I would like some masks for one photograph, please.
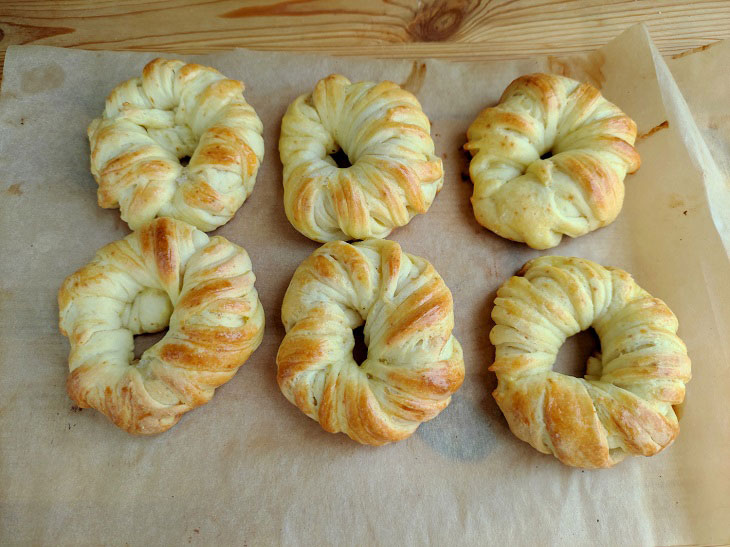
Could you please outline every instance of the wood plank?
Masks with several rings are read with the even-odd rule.
[[[483,60],[528,57],[540,54],[567,54],[593,50],[605,43],[632,24],[644,21],[661,52],[670,55],[730,37],[730,3],[726,0],[691,1],[683,0],[637,1],[559,0],[370,0],[356,1],[334,0],[212,0],[197,2],[190,0],[162,0],[147,2],[140,0],[72,0],[61,2],[46,0],[4,0],[0,6],[0,58],[10,44],[40,44],[91,49],[153,51],[176,53],[204,53],[238,47],[267,50],[320,52],[325,54],[409,58],[435,57],[457,60]]]

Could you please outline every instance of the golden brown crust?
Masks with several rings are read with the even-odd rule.
[[[183,413],[210,400],[215,388],[229,380],[262,340],[264,321],[263,311],[254,286],[255,277],[246,251],[219,236],[210,238],[183,222],[161,217],[126,237],[99,250],[92,261],[64,281],[58,296],[61,333],[69,337],[71,345],[67,391],[79,407],[92,407],[107,415],[117,426],[131,433],[152,434],[164,431],[176,423]],[[165,336],[142,355],[139,361],[131,364],[134,334],[161,330],[169,321],[170,327]]]
[[[134,230],[156,217],[168,216],[183,220],[205,231],[214,229],[228,221],[252,191],[258,169],[264,154],[261,122],[253,109],[243,98],[243,82],[227,79],[213,68],[173,60],[155,59],[144,67],[141,77],[122,83],[109,94],[103,116],[89,124],[88,132],[91,148],[91,170],[98,184],[98,204],[106,208],[120,208],[122,217]],[[190,163],[183,168],[178,160],[190,155]]]
[[[472,200],[475,216],[480,224],[506,238],[525,242],[533,248],[544,249],[556,246],[564,235],[576,237],[611,223],[617,216],[623,205],[625,175],[639,169],[640,159],[633,145],[636,138],[636,124],[617,107],[605,100],[596,88],[561,76],[546,74],[531,74],[516,79],[505,90],[498,105],[482,111],[468,129],[465,149],[471,152],[470,176],[475,185]],[[540,159],[547,152],[552,152],[551,158]]]
[[[282,319],[287,332],[277,354],[278,383],[286,398],[330,432],[343,432],[358,442],[379,445],[405,438],[412,434],[421,422],[432,419],[449,404],[450,397],[460,386],[464,377],[463,355],[459,343],[453,336],[453,304],[450,292],[433,267],[424,259],[405,254],[397,243],[385,240],[369,240],[352,245],[342,242],[333,242],[323,245],[301,264],[293,276],[282,305]],[[358,366],[351,355],[354,342],[352,330],[363,322],[369,357]]]
[[[330,75],[317,83],[312,93],[300,96],[289,107],[283,119],[279,147],[284,170],[285,210],[292,225],[306,236],[320,242],[343,239],[383,238],[394,228],[407,224],[415,214],[426,212],[443,183],[442,161],[434,153],[434,145],[430,135],[430,124],[416,98],[410,93],[391,82],[365,82],[353,83],[341,75]],[[353,166],[339,169],[328,155],[340,149],[346,153]]]
[[[625,271],[603,267],[586,259],[544,256],[528,263],[498,290],[492,315],[496,324],[489,337],[496,347],[495,363],[489,368],[497,374],[498,384],[494,396],[515,435],[543,453],[552,453],[566,465],[591,468],[611,467],[628,454],[651,456],[669,445],[678,434],[679,426],[672,405],[682,403],[686,384],[691,378],[690,361],[683,343],[677,336],[677,318],[662,301],[648,295]],[[565,339],[592,326],[601,340],[603,354],[590,360],[586,378],[576,378],[556,373],[551,370],[559,349]]]

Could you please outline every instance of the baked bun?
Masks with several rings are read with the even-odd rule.
[[[673,406],[683,402],[686,384],[691,379],[691,366],[685,345],[677,335],[678,321],[663,301],[653,297],[637,285],[629,274],[619,269],[603,267],[586,259],[544,256],[528,262],[517,276],[511,278],[498,290],[492,315],[495,324],[489,337],[496,348],[496,359],[490,369],[496,373],[499,383],[494,395],[514,434],[543,453],[553,453],[563,464],[589,468],[611,467],[629,454],[651,456],[668,446],[677,436],[680,427]],[[589,359],[584,379],[563,375],[552,370],[558,351],[567,338],[592,326],[600,338],[602,353]]]
[[[70,342],[68,393],[78,406],[95,408],[106,415],[115,425],[131,433],[154,434],[172,427],[184,413],[211,400],[216,388],[230,379],[261,342],[264,326],[264,313],[254,285],[255,278],[247,252],[219,235],[211,238],[186,223],[168,218],[158,218],[125,238],[100,248],[91,262],[65,280],[58,294],[60,329]],[[134,359],[134,334],[162,331],[169,323],[169,330],[161,340],[143,353],[139,360]]]
[[[394,228],[405,225],[417,214],[426,212],[443,183],[442,160],[434,154],[434,144],[430,135],[430,123],[415,96],[392,82],[366,82],[352,83],[342,75],[331,75],[316,84],[313,92],[298,97],[289,107],[282,121],[279,149],[283,168],[284,202],[287,217],[296,230],[318,242],[386,237]],[[351,164],[349,168],[339,168],[331,155],[339,150],[346,154]]]
[[[227,78],[213,68],[171,60],[155,59],[145,66],[141,76],[118,85],[108,96],[103,116],[92,121],[88,128],[91,151],[91,171],[98,184],[98,204],[105,208],[120,208],[122,217],[134,231],[159,215],[182,220],[204,231],[210,231],[229,221],[253,189],[259,166],[264,156],[261,120],[243,97],[244,83]],[[187,166],[181,165],[180,158],[190,157]]]
[[[323,245],[301,264],[294,274],[283,301],[282,320],[287,332],[277,354],[278,382],[285,397],[329,432],[343,432],[360,443],[379,445],[409,437],[423,421],[432,419],[449,404],[451,396],[460,386],[465,375],[461,346],[452,334],[454,321],[452,295],[431,264],[422,258],[406,254],[396,242],[385,240],[368,240],[353,244],[334,242]],[[353,329],[364,323],[364,340],[368,347],[367,359],[358,366],[353,357]]]
[[[614,221],[622,207],[624,196],[624,177],[640,168],[640,158],[633,146],[636,136],[636,124],[617,107],[603,98],[596,88],[565,77],[547,74],[534,74],[519,77],[506,88],[497,106],[483,110],[469,128],[465,147],[472,155],[469,172],[474,185],[472,203],[477,222],[501,236],[540,249],[555,247],[564,235],[578,237]]]

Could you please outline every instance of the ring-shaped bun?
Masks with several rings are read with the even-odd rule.
[[[691,366],[685,345],[677,335],[678,323],[675,316],[663,301],[653,297],[637,285],[629,274],[619,269],[603,267],[587,259],[545,256],[528,262],[519,273],[499,287],[492,314],[495,324],[489,337],[496,348],[495,362],[491,367],[499,381],[494,396],[515,435],[543,453],[553,453],[563,464],[589,468],[611,467],[629,454],[651,456],[668,446],[679,433],[679,425],[673,406],[683,402],[686,384],[691,379]],[[601,340],[601,355],[589,358],[585,378],[563,375],[552,370],[558,351],[567,338],[592,326]]]
[[[343,432],[360,443],[379,445],[409,437],[422,422],[434,418],[449,404],[452,395],[460,386],[465,375],[462,348],[452,334],[454,322],[452,295],[442,279],[426,259],[404,253],[395,241],[371,239],[353,244],[333,242],[323,245],[301,264],[294,274],[283,301],[281,317],[287,332],[277,354],[278,382],[285,397],[329,432]],[[364,340],[368,347],[367,359],[358,366],[353,357],[353,329],[364,323]]]
[[[204,231],[210,231],[228,222],[253,190],[259,166],[264,157],[263,126],[256,113],[243,97],[244,83],[227,78],[213,68],[173,60],[155,59],[145,66],[142,75],[120,84],[108,96],[103,116],[92,121],[88,128],[91,151],[91,171],[98,184],[98,204],[105,208],[120,208],[122,217],[134,231],[156,217],[167,216],[182,220]],[[189,164],[182,166],[180,159],[188,156]]]
[[[498,105],[483,110],[468,129],[466,148],[472,155],[469,172],[474,185],[472,203],[477,222],[503,237],[540,249],[555,247],[564,235],[578,237],[614,221],[623,206],[625,175],[639,169],[641,159],[633,146],[636,136],[636,124],[615,105],[607,101],[595,87],[565,77],[547,74],[531,74],[516,79],[505,90]]]
[[[442,160],[434,154],[434,144],[430,135],[430,123],[415,96],[392,82],[366,82],[352,83],[342,75],[330,75],[317,83],[313,92],[298,97],[289,107],[282,121],[279,149],[283,168],[284,200],[286,215],[293,226],[304,235],[318,242],[386,237],[394,228],[405,225],[417,214],[426,212],[443,183]],[[347,156],[352,166],[341,169],[330,155],[341,149]]]
[[[163,217],[155,220],[123,239],[107,245],[98,251],[92,261],[65,280],[58,294],[60,328],[71,344],[67,390],[71,398],[82,408],[91,407],[103,413],[118,427],[134,434],[155,434],[172,427],[184,413],[211,400],[215,389],[230,379],[261,342],[264,326],[264,313],[254,285],[255,278],[247,251],[220,236],[210,237],[186,223]],[[138,361],[134,359],[134,335],[160,331],[169,325],[169,329],[162,339],[143,353]]]

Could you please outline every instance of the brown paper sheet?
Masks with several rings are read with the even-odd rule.
[[[58,332],[56,293],[63,278],[87,262],[98,248],[129,233],[117,210],[99,209],[89,166],[85,126],[102,111],[105,96],[118,82],[138,74],[153,54],[92,52],[33,46],[11,47],[6,56],[0,114],[0,544],[173,544],[402,545],[591,543],[600,545],[720,543],[730,540],[730,423],[726,404],[730,383],[727,336],[730,326],[730,262],[719,226],[727,225],[716,205],[728,199],[727,189],[670,74],[642,26],[633,28],[591,56],[466,64],[346,59],[243,51],[184,58],[206,63],[247,84],[246,96],[265,123],[266,156],[253,193],[232,221],[217,231],[249,251],[268,322],[262,346],[210,403],[188,414],[170,432],[151,438],[135,438],[115,428],[97,411],[75,409],[65,393],[68,343]],[[630,270],[640,284],[675,310],[694,365],[679,437],[673,446],[654,458],[631,458],[610,470],[580,471],[537,452],[511,434],[490,394],[497,381],[487,369],[494,355],[488,340],[495,289],[530,257],[546,254],[500,238],[476,224],[469,201],[468,158],[461,150],[467,127],[481,108],[494,103],[512,78],[537,70],[556,70],[593,82],[638,122],[643,166],[628,179],[624,210],[613,225],[575,240],[567,240],[549,253],[580,256]],[[437,150],[445,160],[445,185],[429,212],[391,234],[408,252],[429,258],[455,294],[456,335],[463,344],[467,376],[448,409],[406,441],[379,448],[360,446],[343,435],[328,434],[283,398],[275,382],[275,353],[284,334],[278,310],[292,272],[317,245],[295,232],[284,216],[277,144],[281,116],[291,100],[334,71],[355,79],[388,79],[405,84],[417,94],[432,122]],[[703,86],[690,80],[682,82],[698,119],[715,123],[724,160],[730,157],[730,119],[721,109],[722,90],[716,89],[714,106],[690,100]],[[694,74],[706,78],[708,65],[698,54],[692,58]],[[587,353],[570,340],[562,357]],[[703,52],[723,54],[712,62],[730,60],[729,48]]]

